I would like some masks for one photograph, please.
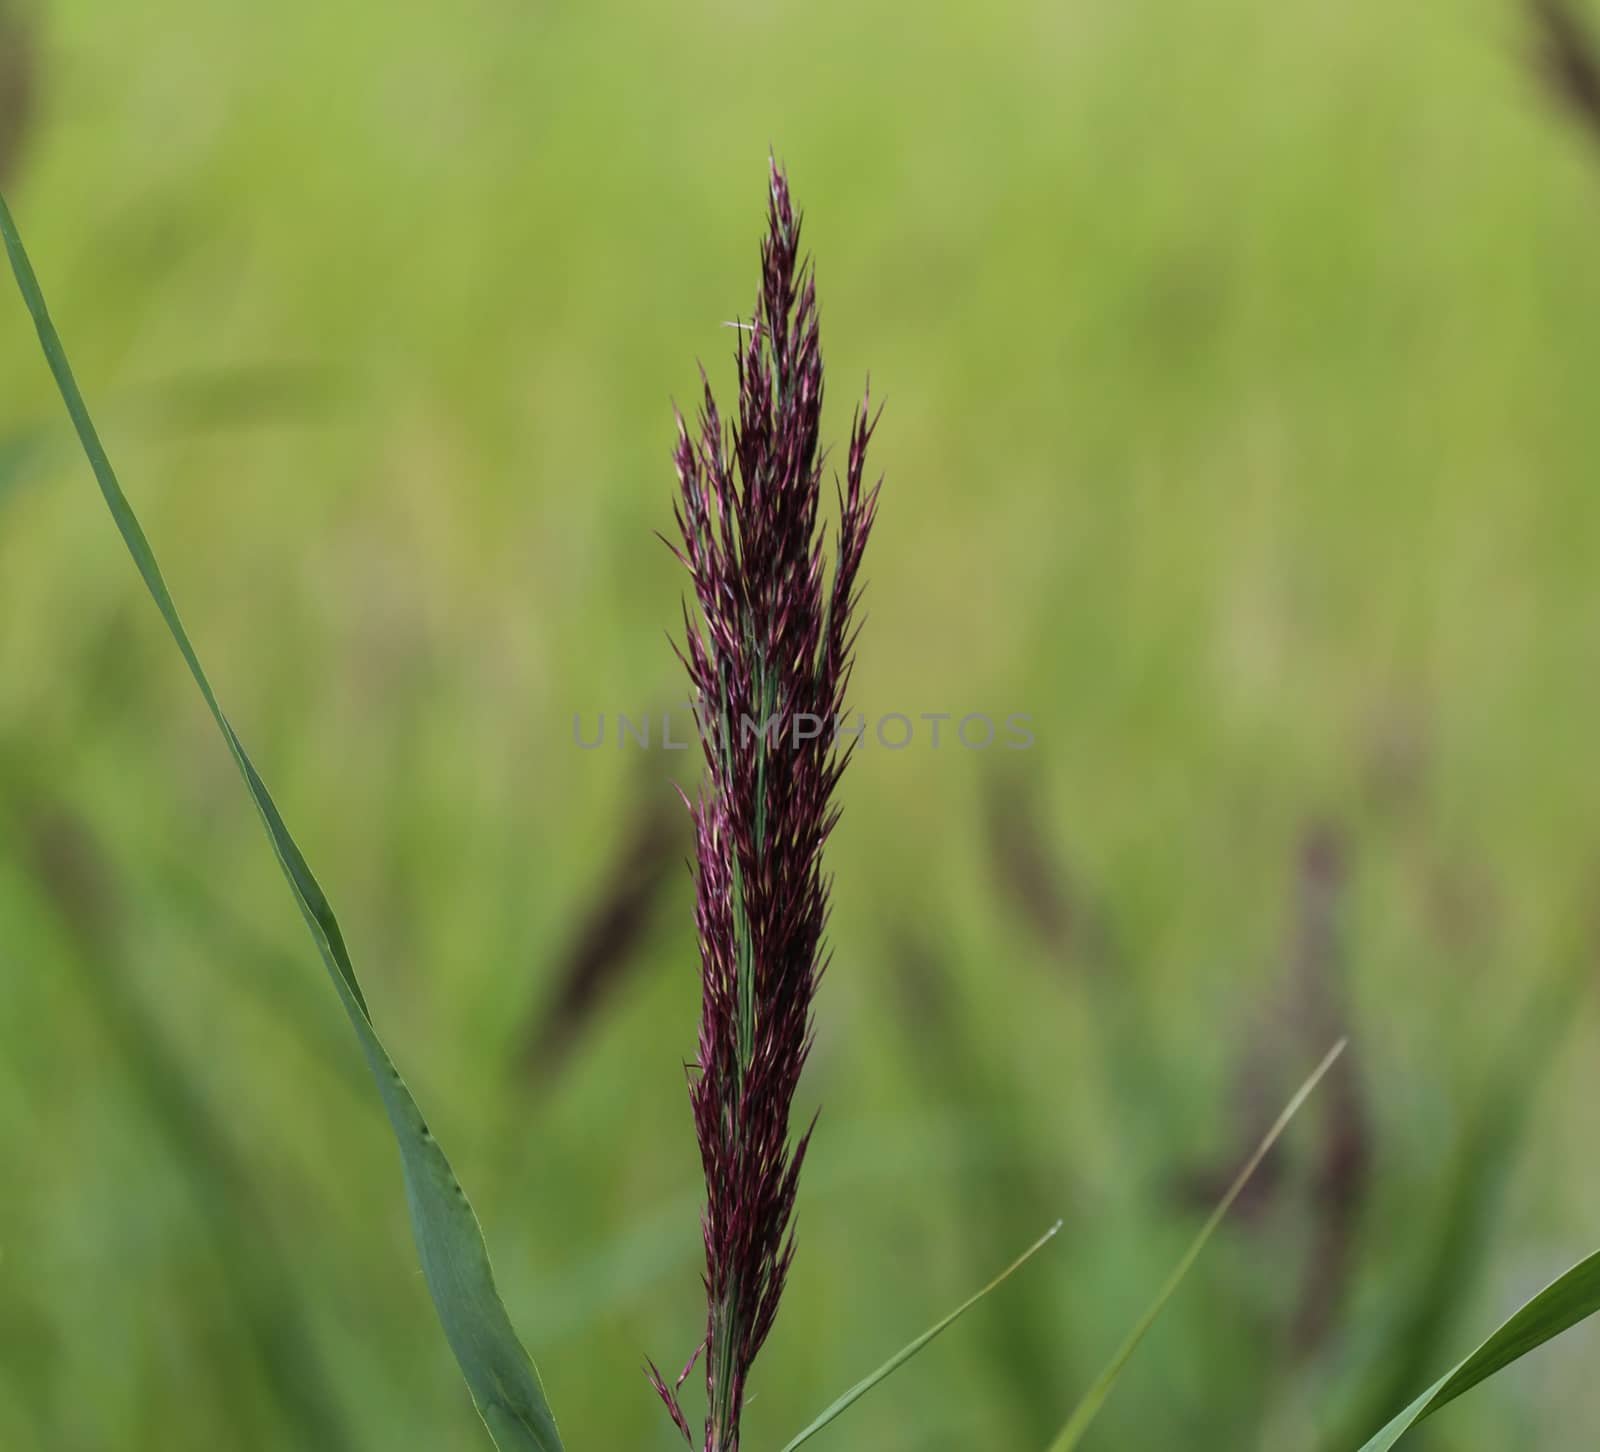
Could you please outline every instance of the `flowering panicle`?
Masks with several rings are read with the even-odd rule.
[[[696,919],[702,959],[702,1017],[689,1090],[708,1193],[703,1219],[707,1302],[705,1452],[736,1452],[747,1375],[772,1326],[793,1253],[792,1215],[810,1131],[790,1143],[790,1110],[811,1042],[811,1009],[822,968],[828,889],[820,856],[839,812],[831,797],[849,754],[834,742],[851,669],[858,570],[876,508],[878,488],[864,489],[865,454],[874,426],[865,397],[853,423],[830,576],[818,518],[823,460],[818,445],[823,383],[813,272],[799,253],[800,229],[783,171],[773,164],[759,300],[737,348],[738,418],[726,432],[708,383],[696,436],[678,416],[678,556],[691,574],[699,621],[685,607],[686,643],[681,652],[696,700],[709,779],[691,808],[696,838]],[[687,1441],[694,1438],[674,1392],[652,1365],[651,1378]]]

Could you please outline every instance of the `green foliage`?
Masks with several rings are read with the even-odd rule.
[[[0,197],[0,234],[50,367],[97,482],[120,533],[231,754],[260,815],[280,867],[338,993],[379,1092],[398,1144],[419,1259],[447,1338],[490,1434],[505,1452],[560,1452],[562,1443],[533,1363],[518,1340],[495,1285],[479,1223],[447,1160],[377,1034],[335,915],[266,787],[220,705],[184,627],[151,548],[100,441],[7,204]]]
[[[1346,1047],[1343,1040],[1334,1046],[1288,1102],[1250,1157],[1246,1160],[1164,1284],[1107,1365],[1084,1394],[1050,1447],[1048,1452],[1070,1452],[1079,1445],[1136,1352],[1230,1210],[1286,1128]]]
[[[1360,1452],[1388,1452],[1412,1427],[1491,1376],[1600,1310],[1600,1252],[1595,1253],[1566,1272],[1516,1312],[1479,1348],[1426,1391],[1361,1447]]]
[[[771,141],[804,181],[829,304],[823,343],[841,377],[870,369],[891,403],[879,446],[907,512],[876,541],[856,695],[862,710],[1029,709],[1038,746],[1019,755],[865,747],[833,842],[838,947],[803,1096],[824,1106],[801,1212],[805,1248],[750,1411],[751,1445],[772,1448],[902,1337],[907,1305],[944,1305],[1059,1213],[1073,1229],[960,1328],[962,1353],[920,1357],[830,1430],[840,1446],[897,1452],[1042,1446],[1222,1188],[1184,1173],[1240,1154],[1292,1087],[1287,1068],[1249,1105],[1225,1097],[1278,981],[1292,847],[1313,815],[1347,832],[1350,1062],[1373,1111],[1371,1195],[1354,1208],[1342,1314],[1313,1353],[1289,1342],[1326,1093],[1310,1104],[1149,1336],[1083,1446],[1349,1452],[1527,1292],[1526,1267],[1567,1265],[1595,1242],[1591,1107],[1600,1091],[1593,982],[1542,1048],[1544,1092],[1500,1075],[1531,1000],[1593,946],[1600,659],[1596,159],[1533,73],[1512,0],[1425,5],[934,3],[905,15],[844,0],[739,6],[338,5],[48,0],[34,125],[14,188],[99,423],[238,726],[337,901],[383,1032],[482,1211],[503,1299],[590,1447],[666,1452],[637,1353],[695,1339],[697,1182],[675,1054],[694,1034],[681,849],[669,854],[666,899],[555,1076],[528,1074],[519,1030],[555,997],[554,971],[638,811],[686,773],[658,753],[576,753],[569,717],[679,698],[661,610],[678,576],[652,535],[671,487],[663,396],[696,396],[695,353],[719,380],[748,293],[749,187]],[[24,488],[0,488],[0,765],[11,801],[40,781],[92,823],[128,909],[115,948],[156,1032],[254,1173],[247,1192],[298,1260],[305,1351],[327,1368],[357,1452],[470,1452],[483,1438],[431,1322],[386,1142],[364,1130],[369,1086],[341,1009],[310,974],[251,819],[98,519],[83,506],[23,309],[0,296],[0,438],[30,440]],[[209,1162],[154,1126],[13,835],[0,835],[0,1444],[9,1452],[301,1452],[299,1436],[208,1258]],[[1585,1445],[1600,1414],[1592,1320],[1567,1338],[1580,1363],[1513,1369],[1413,1436],[1462,1452]],[[152,381],[314,359],[345,384],[314,425],[203,432],[146,426]],[[1041,951],[998,890],[980,822],[1009,767],[1056,853],[1065,947]],[[938,950],[949,1032],[924,1030],[929,992],[889,948],[906,923]],[[170,861],[205,877],[225,916],[192,903]]]
[[[1017,1272],[1060,1231],[1062,1223],[1058,1222],[1003,1271],[977,1292],[910,1342],[881,1366],[843,1393],[810,1423],[784,1445],[782,1452],[792,1452],[836,1419],[854,1403],[917,1355],[962,1316]]]

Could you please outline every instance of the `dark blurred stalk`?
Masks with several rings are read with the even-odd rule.
[[[1348,851],[1341,833],[1330,824],[1313,822],[1301,833],[1291,873],[1290,926],[1282,978],[1259,1021],[1244,1035],[1237,1070],[1235,1146],[1226,1157],[1186,1176],[1184,1197],[1196,1206],[1212,1204],[1273,1118],[1297,1055],[1327,1043],[1357,1038],[1347,1003],[1346,899],[1348,895]],[[1358,1051],[1343,1054],[1329,1070],[1320,1094],[1318,1140],[1303,1188],[1311,1229],[1284,1342],[1293,1360],[1304,1363],[1323,1351],[1338,1330],[1355,1269],[1361,1217],[1370,1193],[1374,1133]],[[1240,1200],[1237,1224],[1243,1234],[1259,1230],[1262,1219],[1298,1181],[1286,1156],[1274,1168],[1257,1175]]]
[[[1320,1352],[1337,1329],[1354,1275],[1361,1218],[1370,1193],[1375,1131],[1361,1074],[1360,1052],[1349,1052],[1332,1067],[1322,1089],[1320,1143],[1311,1182],[1313,1227],[1291,1329],[1291,1346],[1302,1361]],[[1348,1006],[1345,931],[1348,867],[1347,852],[1340,834],[1329,825],[1309,828],[1301,845],[1295,893],[1295,937],[1291,958],[1300,1043],[1313,1045],[1352,1037],[1354,1031]]]
[[[1114,976],[1121,967],[1104,908],[1079,874],[1072,869],[1054,831],[1041,819],[1039,785],[1018,775],[1000,774],[986,782],[983,794],[984,837],[992,883],[999,903],[1010,906],[1050,959],[1063,970],[1096,980]]]
[[[1156,1135],[1129,1134],[1130,1144],[1162,1143],[1172,1120],[1162,1088],[1170,1077],[1148,1009],[1155,996],[1145,994],[1106,907],[1070,868],[1056,828],[1042,817],[1043,794],[1034,780],[999,775],[985,784],[982,811],[987,862],[997,904],[1006,905],[1039,946],[1045,962],[1083,989],[1083,1002],[1093,1016],[1093,1071],[1107,1084],[1120,1112],[1160,1130]]]
[[[1535,39],[1537,65],[1547,93],[1594,147],[1600,148],[1600,50],[1596,44],[1594,31],[1573,0],[1527,0]]]
[[[15,178],[34,117],[37,98],[39,61],[36,32],[37,22],[33,9],[22,0],[0,0],[0,187],[7,187]]]
[[[594,1027],[608,1004],[615,1001],[633,971],[658,920],[669,883],[681,872],[688,845],[681,809],[668,793],[640,790],[621,841],[582,908],[578,912],[552,972],[539,974],[539,980],[554,979],[553,993],[530,1017],[519,1037],[517,1062],[527,1083],[543,1088],[554,1082],[578,1044]]]

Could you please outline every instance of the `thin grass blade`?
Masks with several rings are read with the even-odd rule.
[[[1067,1452],[1076,1448],[1112,1391],[1132,1357],[1267,1154],[1346,1047],[1346,1040],[1339,1040],[1293,1096],[1222,1197],[1155,1298],[1105,1368],[1085,1394],[1050,1447],[1048,1452]]]
[[[497,1291],[478,1219],[376,1032],[334,914],[272,798],[221,707],[185,629],[150,546],[99,439],[10,212],[0,196],[0,230],[18,285],[36,326],[43,350],[104,498],[131,555],[243,777],[298,906],[337,991],[380,1094],[399,1147],[408,1202],[419,1259],[444,1330],[482,1418],[503,1452],[560,1452],[562,1444],[535,1367],[519,1341]]]
[[[1600,1250],[1567,1271],[1522,1307],[1470,1356],[1426,1391],[1365,1444],[1359,1452],[1386,1452],[1419,1422],[1512,1363],[1600,1310]]]
[[[879,1368],[843,1394],[782,1448],[782,1452],[793,1452],[894,1372],[909,1361],[963,1315],[1006,1281],[1047,1244],[1060,1231],[1062,1222],[1058,1221],[1007,1268],[975,1294],[899,1351]]]

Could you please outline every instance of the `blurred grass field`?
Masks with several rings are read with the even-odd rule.
[[[575,1448],[675,1446],[638,1365],[684,1357],[701,1332],[697,1159],[682,1081],[698,1004],[685,851],[669,782],[690,758],[573,745],[573,714],[657,711],[683,695],[669,646],[682,580],[652,531],[671,525],[670,398],[694,403],[697,357],[726,385],[734,319],[751,306],[768,144],[788,163],[817,261],[836,440],[868,370],[887,408],[875,448],[887,475],[853,695],[862,712],[1031,713],[1031,752],[863,748],[833,845],[835,946],[804,1103],[825,1107],[800,1204],[801,1254],[748,1411],[748,1441],[770,1446],[1064,1216],[1052,1250],[828,1434],[840,1449],[1041,1448],[1193,1231],[1205,1195],[1339,1032],[1353,1050],[1142,1352],[1089,1445],[1346,1452],[1514,1304],[1598,1242],[1600,726],[1600,152],[1542,85],[1516,1],[1130,4],[569,6],[48,1],[4,182],[109,445],[235,720],[338,907],[380,1026],[475,1200],[511,1307]],[[0,327],[0,1447],[11,1452],[484,1446],[414,1266],[393,1149],[244,798],[75,454],[22,307],[6,287]],[[1442,1452],[1587,1445],[1600,1414],[1599,1331],[1584,1327],[1414,1436]],[[566,975],[601,961],[621,985],[549,1024]]]

